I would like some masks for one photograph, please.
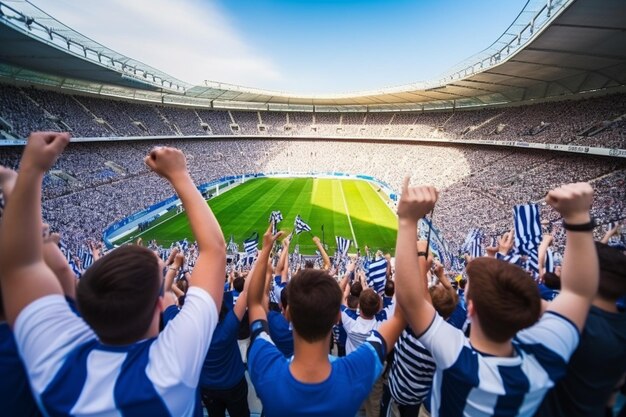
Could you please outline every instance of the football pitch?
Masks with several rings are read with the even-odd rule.
[[[267,229],[270,212],[280,210],[284,218],[277,227],[288,233],[292,231],[295,218],[299,214],[312,230],[292,237],[291,251],[297,243],[302,254],[313,254],[316,249],[312,241],[313,236],[323,237],[331,256],[335,251],[335,236],[341,236],[354,241],[348,253],[355,253],[357,247],[361,249],[367,246],[374,250],[378,249],[393,253],[397,230],[397,218],[385,202],[387,196],[376,189],[374,185],[364,180],[312,178],[260,178],[250,180],[210,200],[209,204],[218,220],[227,242],[232,236],[243,252],[242,242],[255,232],[259,233],[259,245],[263,233]],[[186,212],[164,219],[158,219],[146,231],[133,235],[132,240],[141,237],[145,243],[153,239],[164,246],[184,238],[193,239]]]

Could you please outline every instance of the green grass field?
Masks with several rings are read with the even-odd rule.
[[[383,196],[369,182],[358,180],[320,179],[308,178],[261,178],[248,181],[212,199],[209,203],[221,226],[226,240],[232,235],[243,251],[242,242],[255,231],[262,235],[268,226],[268,219],[271,211],[280,210],[285,218],[278,225],[279,229],[288,232],[292,230],[295,217],[299,214],[312,228],[312,233],[304,232],[292,239],[292,249],[295,242],[300,245],[301,253],[312,254],[315,248],[311,239],[314,234],[322,238],[321,226],[324,226],[325,241],[332,256],[335,250],[335,236],[343,236],[357,242],[359,249],[365,246],[390,252],[394,248],[397,230],[397,221],[395,215],[383,200]],[[192,240],[192,234],[185,212],[169,218],[156,220],[155,225],[144,232],[126,238],[135,239],[141,235],[144,242],[154,239],[160,244],[165,245],[186,238]],[[348,252],[356,252],[356,248],[352,246]]]

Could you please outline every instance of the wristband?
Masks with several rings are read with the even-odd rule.
[[[422,251],[418,251],[417,255],[419,256],[417,257],[422,256],[426,258],[428,258],[428,256],[427,252]]]
[[[178,268],[171,266],[169,267],[168,268],[168,269],[174,271],[178,271]]]
[[[565,222],[565,220],[562,221],[562,225],[564,229],[568,231],[579,232],[588,232],[593,231],[593,230],[596,226],[596,224],[595,219],[591,218],[591,219],[588,223],[578,224],[569,224]]]

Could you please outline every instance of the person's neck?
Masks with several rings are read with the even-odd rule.
[[[471,327],[470,334],[470,343],[474,349],[481,353],[501,357],[512,357],[514,351],[511,340],[504,342],[495,342],[486,337],[477,322],[473,322]]]
[[[371,320],[375,317],[373,316],[368,316],[366,315],[362,312],[360,312],[360,316],[364,319],[367,320]]]
[[[290,372],[297,381],[304,383],[320,383],[327,379],[330,375],[332,368],[328,358],[329,348],[329,340],[330,334],[322,340],[311,343],[304,340],[293,331],[294,343],[294,357],[290,365]]]
[[[617,308],[616,302],[614,299],[613,301],[602,298],[598,296],[596,296],[592,302],[592,305],[604,311],[614,313],[618,313],[619,311]]]

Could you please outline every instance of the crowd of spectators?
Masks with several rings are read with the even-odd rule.
[[[623,345],[626,251],[593,242],[594,218],[603,225],[626,218],[626,164],[617,159],[447,146],[396,145],[362,142],[263,140],[177,140],[178,149],[152,146],[168,145],[168,140],[69,144],[69,134],[39,133],[31,135],[18,174],[0,167],[0,185],[7,200],[0,230],[3,303],[0,313],[3,374],[12,378],[0,394],[11,416],[27,406],[58,414],[96,415],[114,410],[183,415],[223,415],[226,408],[231,416],[338,415],[421,415],[523,415],[527,416],[614,415],[613,408],[626,412],[613,396],[625,387],[626,352]],[[338,255],[331,261],[318,237],[311,237],[318,250],[317,262],[298,260],[290,255],[290,236],[266,230],[253,267],[231,258],[238,252],[227,246],[217,221],[194,185],[222,175],[250,170],[290,171],[292,163],[319,171],[369,172],[403,192],[397,205],[398,229],[395,258],[367,248],[355,256]],[[87,247],[96,264],[81,266],[83,256],[68,261],[64,248],[41,222],[61,230],[67,243],[86,242],[122,213],[135,211],[171,195],[174,188],[179,194],[197,242],[183,240],[167,247],[155,241],[132,244],[105,253],[91,241]],[[544,264],[547,236],[530,237],[540,247],[537,271],[510,258],[523,247],[509,234],[512,204],[540,201],[545,229],[553,234],[555,251],[566,252],[557,269]],[[429,254],[429,244],[416,229],[428,213],[450,241],[459,239],[470,227],[483,226],[489,241],[502,235],[487,254],[469,256],[460,268],[442,265]],[[1,149],[3,166],[17,167],[21,148]],[[133,332],[139,309],[149,318]],[[595,230],[597,240],[610,241],[605,227]],[[43,174],[47,172],[41,207],[38,188]],[[348,380],[352,384],[348,396],[337,396]],[[437,184],[433,186],[410,186],[406,174],[415,182]]]
[[[69,130],[77,137],[128,136],[148,136],[267,135],[318,137],[333,136],[378,138],[384,137],[450,139],[488,139],[542,143],[572,144],[626,149],[626,123],[622,118],[626,113],[626,95],[622,94],[576,100],[569,100],[528,105],[451,111],[445,110],[418,112],[343,112],[325,112],[229,111],[186,108],[65,94],[46,90],[0,85],[0,116],[10,124],[0,128],[13,137],[25,137],[31,130]]]
[[[44,215],[54,228],[70,234],[72,241],[83,242],[88,239],[100,239],[102,231],[110,224],[171,196],[171,192],[158,177],[151,176],[140,158],[153,146],[176,145],[187,155],[191,175],[198,185],[224,176],[262,172],[318,173],[339,172],[370,175],[388,184],[394,190],[399,190],[404,175],[408,174],[421,181],[433,184],[441,190],[435,221],[449,241],[460,245],[471,226],[483,226],[487,235],[498,235],[511,228],[513,205],[541,201],[545,189],[570,181],[591,181],[597,190],[596,206],[598,222],[605,224],[626,218],[624,176],[626,172],[626,162],[612,158],[577,156],[528,150],[500,149],[472,146],[437,146],[373,143],[366,140],[358,142],[279,140],[241,140],[177,139],[177,140],[71,143],[44,180]],[[21,149],[17,147],[0,147],[0,159],[5,166],[16,169]],[[556,246],[562,247],[561,235],[556,233]],[[548,211],[545,219],[552,220]]]

